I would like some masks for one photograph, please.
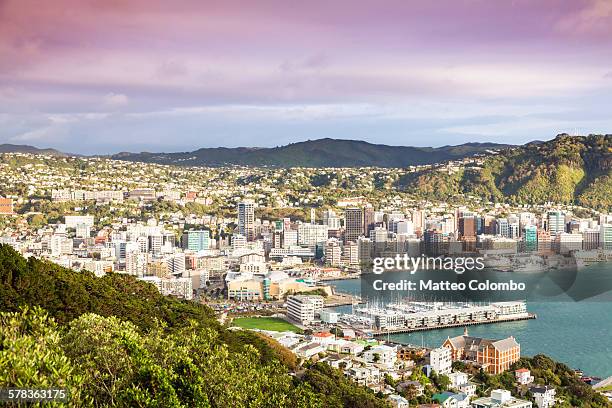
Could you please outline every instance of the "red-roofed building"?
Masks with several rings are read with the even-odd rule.
[[[515,370],[515,376],[518,383],[524,385],[532,383],[535,377],[531,376],[530,370],[525,368],[522,368],[520,369]]]
[[[313,341],[319,344],[326,346],[330,344],[335,340],[335,336],[331,333],[327,332],[317,332],[313,334]]]

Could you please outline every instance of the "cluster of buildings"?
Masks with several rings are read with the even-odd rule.
[[[585,262],[612,260],[612,215],[602,215],[597,219],[579,219],[563,211],[549,210],[541,214],[526,212],[501,216],[484,215],[462,208],[456,208],[450,213],[447,208],[376,210],[365,202],[357,201],[362,207],[346,206],[341,210],[328,209],[318,212],[311,207],[309,222],[287,218],[267,220],[256,217],[256,202],[250,198],[236,202],[234,218],[196,218],[192,216],[171,215],[167,218],[142,220],[123,218],[102,225],[84,208],[78,209],[82,215],[65,215],[62,222],[51,223],[35,230],[7,228],[0,237],[0,242],[11,244],[26,256],[43,256],[69,268],[90,270],[99,275],[112,271],[122,272],[152,281],[166,292],[177,293],[189,299],[193,290],[203,286],[213,276],[224,276],[228,299],[261,301],[283,298],[286,294],[306,291],[331,269],[358,272],[369,265],[374,257],[404,254],[417,257],[421,255],[456,255],[472,252],[485,254],[485,265],[497,268],[500,257],[528,251],[550,258],[555,256]],[[154,190],[147,188],[138,188],[121,195],[125,199],[141,203],[160,198]],[[4,199],[0,204],[0,211],[13,212],[11,199]],[[95,199],[114,199],[108,191],[97,191]],[[63,197],[64,193],[54,192],[54,198]],[[354,205],[349,199],[345,204]],[[389,324],[381,321],[381,327]]]
[[[0,243],[11,245],[25,256],[42,257],[77,271],[88,270],[99,276],[112,272],[125,273],[151,283],[162,293],[191,300],[196,292],[214,281],[222,285],[224,296],[231,300],[255,302],[274,300],[284,301],[288,318],[306,327],[316,321],[331,325],[338,324],[339,314],[325,309],[323,296],[306,294],[315,290],[331,293],[330,289],[316,284],[322,278],[366,270],[376,257],[439,255],[482,254],[490,267],[518,269],[531,261],[542,267],[561,264],[570,258],[575,266],[612,259],[612,214],[593,213],[582,218],[573,206],[513,206],[475,201],[472,206],[416,201],[398,190],[375,192],[375,178],[390,180],[399,178],[402,172],[420,169],[327,169],[185,168],[93,158],[46,158],[25,154],[2,155],[0,162],[0,181],[11,194],[0,198]],[[446,339],[441,346],[420,354],[428,362],[418,367],[405,348],[370,339],[357,339],[352,329],[344,328],[342,338],[325,331],[306,336],[293,333],[268,333],[303,359],[318,358],[339,369],[359,383],[387,394],[392,406],[407,407],[408,401],[399,394],[408,387],[422,393],[424,385],[408,378],[416,370],[447,375],[452,383],[449,391],[434,395],[437,406],[448,408],[531,408],[531,402],[513,397],[506,390],[492,390],[488,397],[476,398],[476,386],[465,373],[452,371],[452,361],[465,361],[495,375],[506,371],[520,358],[520,345],[514,338],[486,339],[465,335]],[[527,314],[520,302],[451,310],[440,310],[409,314],[399,310],[371,315],[378,329],[426,327],[452,321],[457,324]],[[516,384],[530,386],[538,408],[554,406],[554,387],[533,384],[533,378],[527,370],[516,370]],[[309,217],[257,216],[257,208],[304,211]],[[42,225],[31,221],[38,216],[52,216],[36,210],[50,204],[64,212]],[[332,181],[321,187],[311,181],[324,175]],[[355,197],[337,199],[338,191],[355,191]],[[385,383],[386,374],[399,382],[394,388]],[[444,171],[456,171],[463,163],[451,163]],[[532,256],[544,258],[540,264]]]
[[[612,215],[603,214],[597,219],[581,219],[573,216],[568,212],[552,209],[539,213],[524,211],[503,216],[479,213],[463,208],[455,208],[451,213],[444,208],[393,210],[376,210],[366,203],[361,207],[344,207],[340,213],[337,209],[323,209],[319,222],[315,208],[310,210],[310,222],[295,222],[288,218],[274,221],[260,220],[254,217],[255,203],[248,200],[238,204],[238,235],[233,238],[237,245],[260,240],[268,259],[279,260],[289,257],[298,257],[303,260],[319,260],[327,266],[356,270],[371,265],[373,258],[405,254],[416,257],[425,254],[432,256],[470,254],[485,255],[485,266],[500,267],[499,258],[504,256],[508,263],[516,255],[524,253],[540,256],[548,260],[549,265],[558,265],[561,261],[554,257],[571,258],[574,266],[579,263],[612,260]]]
[[[236,269],[241,274],[233,274],[227,282],[233,287],[231,298],[261,300],[269,296],[268,284],[279,285],[278,294],[292,290],[283,275],[265,276],[272,270],[302,269],[317,265],[321,275],[335,270],[356,271],[369,267],[373,258],[405,254],[412,256],[478,253],[485,256],[485,266],[520,269],[519,261],[540,267],[559,265],[569,258],[574,266],[612,259],[612,215],[606,213],[584,219],[575,215],[574,206],[513,206],[475,201],[471,207],[415,200],[396,190],[385,191],[373,189],[376,179],[395,179],[403,172],[420,171],[418,167],[407,169],[351,169],[185,168],[143,163],[132,163],[101,158],[49,157],[26,154],[5,154],[0,157],[0,180],[13,194],[0,198],[0,217],[11,222],[0,223],[0,240],[16,247],[26,255],[45,256],[71,267],[91,269],[98,274],[114,270],[141,276],[181,276],[183,256],[186,270],[207,270],[209,274]],[[300,218],[256,216],[258,207],[297,210],[308,215]],[[29,222],[39,216],[51,216],[35,210],[48,202],[59,205],[63,212],[42,226]],[[65,221],[74,214],[88,217],[102,213],[92,222]],[[441,166],[442,171],[452,171],[466,163],[457,162]],[[356,196],[336,198],[340,185],[343,192],[354,191]],[[241,261],[240,256],[251,253],[260,260]],[[524,253],[542,257],[541,261],[518,256]],[[329,183],[317,183],[320,178],[329,179]]]
[[[509,370],[512,363],[518,361],[520,354],[520,344],[512,337],[498,340],[486,339],[469,336],[467,331],[461,336],[447,339],[440,347],[428,350],[388,343],[370,338],[366,339],[355,338],[355,332],[348,330],[337,336],[330,332],[317,332],[307,335],[290,332],[263,331],[301,358],[323,362],[343,371],[345,375],[359,384],[385,394],[389,403],[395,407],[408,407],[410,399],[424,395],[429,383],[418,378],[446,375],[450,381],[447,390],[433,395],[430,404],[424,404],[422,408],[532,408],[532,401],[513,396],[510,390],[492,389],[488,396],[479,397],[476,388],[482,386],[467,373],[452,368],[452,362],[459,361],[481,368],[490,374],[498,374]],[[556,404],[556,389],[549,385],[535,384],[529,369],[514,370],[516,396],[530,392],[538,408],[550,408]]]

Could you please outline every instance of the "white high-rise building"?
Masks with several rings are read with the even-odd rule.
[[[283,233],[283,248],[289,248],[295,246],[297,246],[298,242],[298,231],[289,229],[285,229]]]
[[[340,217],[338,217],[334,211],[330,209],[323,212],[323,224],[324,224],[328,226],[330,230],[339,230],[341,227],[341,221]]]
[[[342,252],[341,262],[345,265],[355,266],[359,264],[359,245],[354,242],[349,242],[344,245]]]
[[[255,240],[255,219],[254,212],[255,204],[253,200],[245,200],[238,203],[238,229],[240,234],[246,237],[248,242]]]
[[[182,276],[186,269],[185,254],[183,253],[176,253],[166,258],[166,261],[168,265],[168,269],[171,274],[175,276]]]
[[[402,220],[399,221],[395,223],[394,232],[398,234],[411,235],[415,234],[414,233],[414,226],[412,221]]]
[[[602,249],[608,250],[612,250],[612,224],[602,224],[600,227],[600,234],[599,243]]]
[[[156,235],[151,235],[147,238],[149,238],[149,248],[152,253],[157,254],[161,253],[162,248],[163,244],[163,235],[159,234],[154,234]]]
[[[558,249],[559,253],[564,254],[568,254],[572,251],[578,251],[583,249],[583,235],[580,233],[569,233],[561,232],[556,235],[556,240],[555,244],[558,245]]]
[[[556,235],[565,232],[565,214],[560,211],[549,211],[547,215],[548,230],[551,235]]]
[[[76,237],[79,238],[89,238],[91,234],[91,229],[89,225],[85,224],[77,224],[76,227]]]
[[[328,225],[323,225],[309,224],[303,223],[298,226],[298,244],[302,246],[306,246],[310,248],[314,248],[317,244],[321,244],[327,241],[328,237]]]
[[[342,249],[338,240],[334,238],[328,240],[325,249],[325,261],[326,265],[334,267],[340,266]]]
[[[141,277],[145,276],[147,268],[147,264],[149,259],[147,253],[140,253],[137,248],[133,248],[127,251],[125,259],[125,272],[130,275]]]

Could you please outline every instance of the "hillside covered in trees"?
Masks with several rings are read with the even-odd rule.
[[[467,143],[455,146],[429,147],[395,146],[369,143],[364,141],[324,138],[269,148],[249,148],[245,147],[231,148],[204,148],[190,152],[168,153],[131,153],[123,152],[110,157],[114,159],[141,162],[187,166],[220,166],[235,165],[288,167],[367,167],[371,166],[382,167],[404,167],[412,165],[431,164],[473,156],[490,150],[503,148],[510,145],[491,143]]]
[[[371,391],[347,380],[336,370],[318,365],[301,369],[299,375],[289,375],[297,364],[294,356],[274,341],[246,331],[230,331],[218,324],[209,307],[162,296],[153,285],[139,281],[130,276],[111,274],[99,279],[89,272],[78,273],[50,263],[32,258],[26,260],[7,245],[0,245],[0,387],[66,387],[69,392],[69,400],[64,406],[77,407],[383,407],[387,404]]]
[[[395,183],[398,188],[424,198],[437,199],[448,199],[457,195],[467,194],[493,201],[506,201],[517,204],[539,204],[547,202],[582,205],[604,211],[612,211],[612,135],[569,136],[560,134],[553,140],[542,143],[533,143],[523,146],[504,150],[501,154],[489,157],[482,167],[468,167],[452,172],[433,169],[404,175]]]

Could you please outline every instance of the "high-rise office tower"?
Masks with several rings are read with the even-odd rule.
[[[476,217],[472,216],[462,216],[458,221],[458,230],[461,237],[474,237],[476,234],[477,225],[476,227]]]
[[[509,223],[507,218],[498,218],[495,223],[496,227],[495,231],[496,235],[500,235],[504,237],[509,237],[510,235]]]
[[[529,225],[524,228],[523,233],[523,239],[525,246],[525,251],[533,251],[537,250],[538,246],[537,235],[538,237],[538,228],[534,225]]]
[[[373,208],[371,207],[366,207],[364,210],[364,230],[363,235],[367,237],[368,236],[369,236],[370,231],[374,229],[376,224],[375,219],[375,213]]]
[[[600,245],[602,249],[607,250],[611,250],[612,248],[612,224],[602,224],[600,227]]]
[[[345,211],[345,242],[356,242],[359,237],[363,236],[364,228],[363,208],[347,208]]]
[[[253,200],[245,200],[238,203],[238,227],[239,233],[245,237],[247,241],[255,241],[255,222],[254,209],[255,205]]]
[[[552,235],[561,234],[559,233],[565,232],[565,216],[563,212],[559,211],[550,211],[547,216],[548,226],[548,232]]]
[[[207,230],[195,230],[197,231],[192,230],[187,232],[187,249],[194,251],[198,251],[205,250],[209,248],[210,236],[210,232]]]

